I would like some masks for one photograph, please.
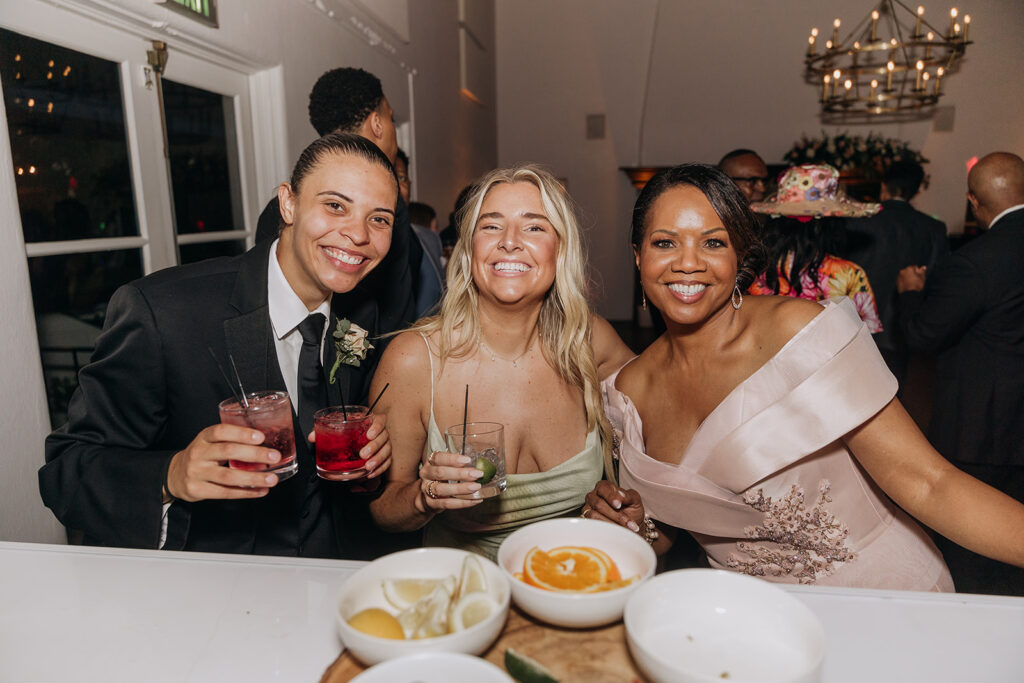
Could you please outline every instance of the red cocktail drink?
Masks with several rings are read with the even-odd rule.
[[[336,482],[364,477],[366,472],[365,466],[366,460],[360,457],[359,452],[369,441],[367,431],[372,421],[365,406],[336,406],[317,411],[314,416],[315,442],[315,457],[318,476]]]
[[[277,450],[281,455],[281,460],[275,465],[236,460],[229,460],[229,466],[236,469],[251,471],[272,472],[278,475],[279,481],[289,478],[297,471],[297,465],[291,405],[288,394],[282,390],[246,393],[247,406],[235,398],[224,400],[218,406],[222,423],[254,428],[264,433],[265,438],[261,446]]]

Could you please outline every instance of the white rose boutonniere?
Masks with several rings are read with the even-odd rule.
[[[375,347],[368,340],[368,331],[346,319],[342,318],[338,320],[333,334],[336,353],[336,358],[329,375],[329,382],[333,384],[336,380],[336,373],[342,363],[355,367],[359,367],[361,363],[366,357],[367,352]]]

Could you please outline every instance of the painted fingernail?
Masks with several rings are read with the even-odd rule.
[[[622,505],[621,501],[616,499],[612,501],[612,507],[617,510],[621,509]]]
[[[483,477],[483,472],[479,470],[475,469],[470,469],[469,473],[474,479],[478,479],[482,477]]]
[[[364,468],[368,471],[372,471],[376,466],[376,462],[371,460],[369,460],[364,463]]]
[[[631,520],[627,522],[627,526],[630,530],[634,532],[638,532],[639,531],[639,527],[636,523]]]
[[[459,465],[463,465],[467,464],[472,460],[467,456],[460,456],[457,461]]]
[[[276,483],[277,479],[276,475],[270,474],[265,477],[265,481],[268,485],[272,486]]]
[[[481,485],[477,483],[471,483],[469,486],[469,490],[472,492],[478,491],[481,487]]]
[[[256,431],[251,433],[250,438],[254,443],[258,443],[262,441],[265,435],[261,432]]]
[[[274,463],[279,461],[281,457],[280,453],[276,451],[271,451],[269,454],[269,458],[270,462]]]

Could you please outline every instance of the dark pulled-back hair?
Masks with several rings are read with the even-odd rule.
[[[321,136],[337,131],[356,132],[371,113],[379,107],[384,96],[380,80],[372,74],[359,68],[344,67],[331,70],[323,74],[316,82],[310,94],[308,111],[311,124]]]
[[[759,237],[758,219],[751,211],[747,201],[736,185],[725,173],[713,166],[697,163],[688,163],[660,171],[654,175],[640,193],[634,207],[632,215],[631,243],[638,252],[645,236],[649,214],[656,200],[666,191],[679,186],[691,186],[702,192],[711,204],[727,231],[738,257],[737,286],[744,292],[761,272],[765,262],[764,249]]]
[[[379,148],[372,142],[362,136],[350,133],[332,133],[319,138],[306,147],[295,164],[290,181],[293,193],[299,194],[301,183],[324,158],[331,154],[339,154],[356,156],[386,169],[394,181],[397,192],[398,182],[393,165]]]
[[[761,157],[754,150],[742,148],[735,149],[727,153],[721,158],[717,165],[720,169],[724,163],[730,160],[742,156],[751,155],[760,159]]]
[[[806,272],[816,274],[826,256],[844,252],[845,233],[844,219],[831,217],[815,218],[804,221],[788,217],[777,217],[768,221],[764,229],[763,240],[767,248],[769,266],[765,273],[767,287],[775,293],[779,293],[780,279],[784,278],[797,295],[803,294],[801,275]],[[792,254],[792,262],[787,270],[786,262]],[[818,291],[818,295],[827,297],[829,293]],[[818,278],[812,277],[816,288]]]
[[[436,212],[430,205],[420,202],[409,202],[408,209],[410,223],[424,227],[429,227],[431,223],[436,217]]]
[[[924,178],[924,171],[921,165],[912,161],[897,161],[889,165],[886,169],[883,176],[883,184],[892,196],[909,200],[917,194]]]

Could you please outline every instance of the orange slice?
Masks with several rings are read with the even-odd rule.
[[[585,591],[605,583],[608,578],[608,569],[601,557],[586,548],[568,547],[556,548],[546,552],[535,546],[529,551],[524,559],[524,576],[527,583],[539,588],[555,591]]]
[[[592,547],[575,547],[569,546],[568,548],[583,550],[591,552],[600,558],[607,568],[608,573],[607,577],[607,581],[611,582],[618,581],[622,578],[616,564],[607,553],[600,549]]]

